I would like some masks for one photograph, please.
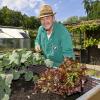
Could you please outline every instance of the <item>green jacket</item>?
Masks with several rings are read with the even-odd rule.
[[[74,55],[72,42],[70,33],[69,33],[65,27],[60,23],[54,22],[53,25],[53,29],[50,39],[49,37],[49,41],[47,35],[47,34],[43,26],[41,26],[39,27],[37,36],[35,41],[35,45],[38,44],[39,44],[41,49],[42,49],[44,54],[47,59],[49,59],[55,63],[52,65],[57,67],[58,66],[63,62],[65,56],[66,57],[72,57],[73,59],[75,58]]]

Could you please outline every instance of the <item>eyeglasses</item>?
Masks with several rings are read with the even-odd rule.
[[[48,16],[47,16],[40,18],[40,21],[43,22],[51,19],[53,17],[50,15]]]

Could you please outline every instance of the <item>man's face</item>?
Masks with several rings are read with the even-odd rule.
[[[40,19],[41,21],[41,23],[47,31],[51,29],[53,24],[53,20],[54,20],[53,16],[49,15],[50,16],[46,16]]]

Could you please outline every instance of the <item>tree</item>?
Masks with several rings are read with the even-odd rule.
[[[87,16],[90,12],[91,6],[89,1],[91,0],[83,0],[84,8],[86,10]]]
[[[1,25],[12,26],[22,26],[22,16],[21,12],[17,12],[9,9],[9,7],[8,9],[6,5],[5,7],[3,7],[0,11],[0,23]]]
[[[62,23],[66,24],[74,24],[78,22],[79,21],[78,16],[72,16],[70,17]]]
[[[87,21],[87,16],[83,16],[79,17],[79,20],[82,21]]]
[[[18,12],[12,11],[11,18],[11,24],[9,25],[19,27],[23,25],[23,17],[21,13],[22,12]]]
[[[85,11],[86,10],[88,20],[89,19],[99,19],[100,17],[100,1],[98,0],[93,1],[95,0],[83,0],[84,6]]]
[[[26,29],[37,29],[40,25],[40,21],[34,16],[32,16],[30,17],[24,14],[25,15],[20,14],[22,13],[17,11],[11,10],[9,8],[8,9],[6,5],[5,7],[3,7],[0,11],[0,25],[9,26],[14,26],[18,27],[22,26]]]
[[[100,19],[100,1],[98,0],[94,1],[96,2],[92,2],[91,7],[91,11],[89,15],[90,18],[93,19]]]
[[[3,23],[2,11],[0,9],[0,25],[4,24]]]
[[[6,7],[8,6],[6,6],[2,8],[0,12],[2,13],[0,13],[1,15],[0,20],[1,18],[1,24],[3,25],[7,24],[5,25],[10,25],[11,20],[10,19],[10,14],[11,16],[10,10]]]
[[[27,29],[31,29],[36,30],[40,25],[40,21],[34,16],[28,17],[27,15],[23,15],[23,27]]]

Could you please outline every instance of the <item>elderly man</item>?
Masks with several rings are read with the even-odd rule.
[[[39,27],[37,36],[35,42],[35,48],[37,52],[41,51],[42,50],[46,58],[51,60],[52,62],[53,60],[53,65],[54,67],[58,67],[63,61],[65,57],[69,57],[74,59],[75,58],[74,55],[73,49],[72,42],[70,34],[62,24],[55,21],[55,17],[54,16],[55,14],[52,9],[49,5],[43,5],[40,10],[40,13],[39,18],[41,22],[41,26]]]

